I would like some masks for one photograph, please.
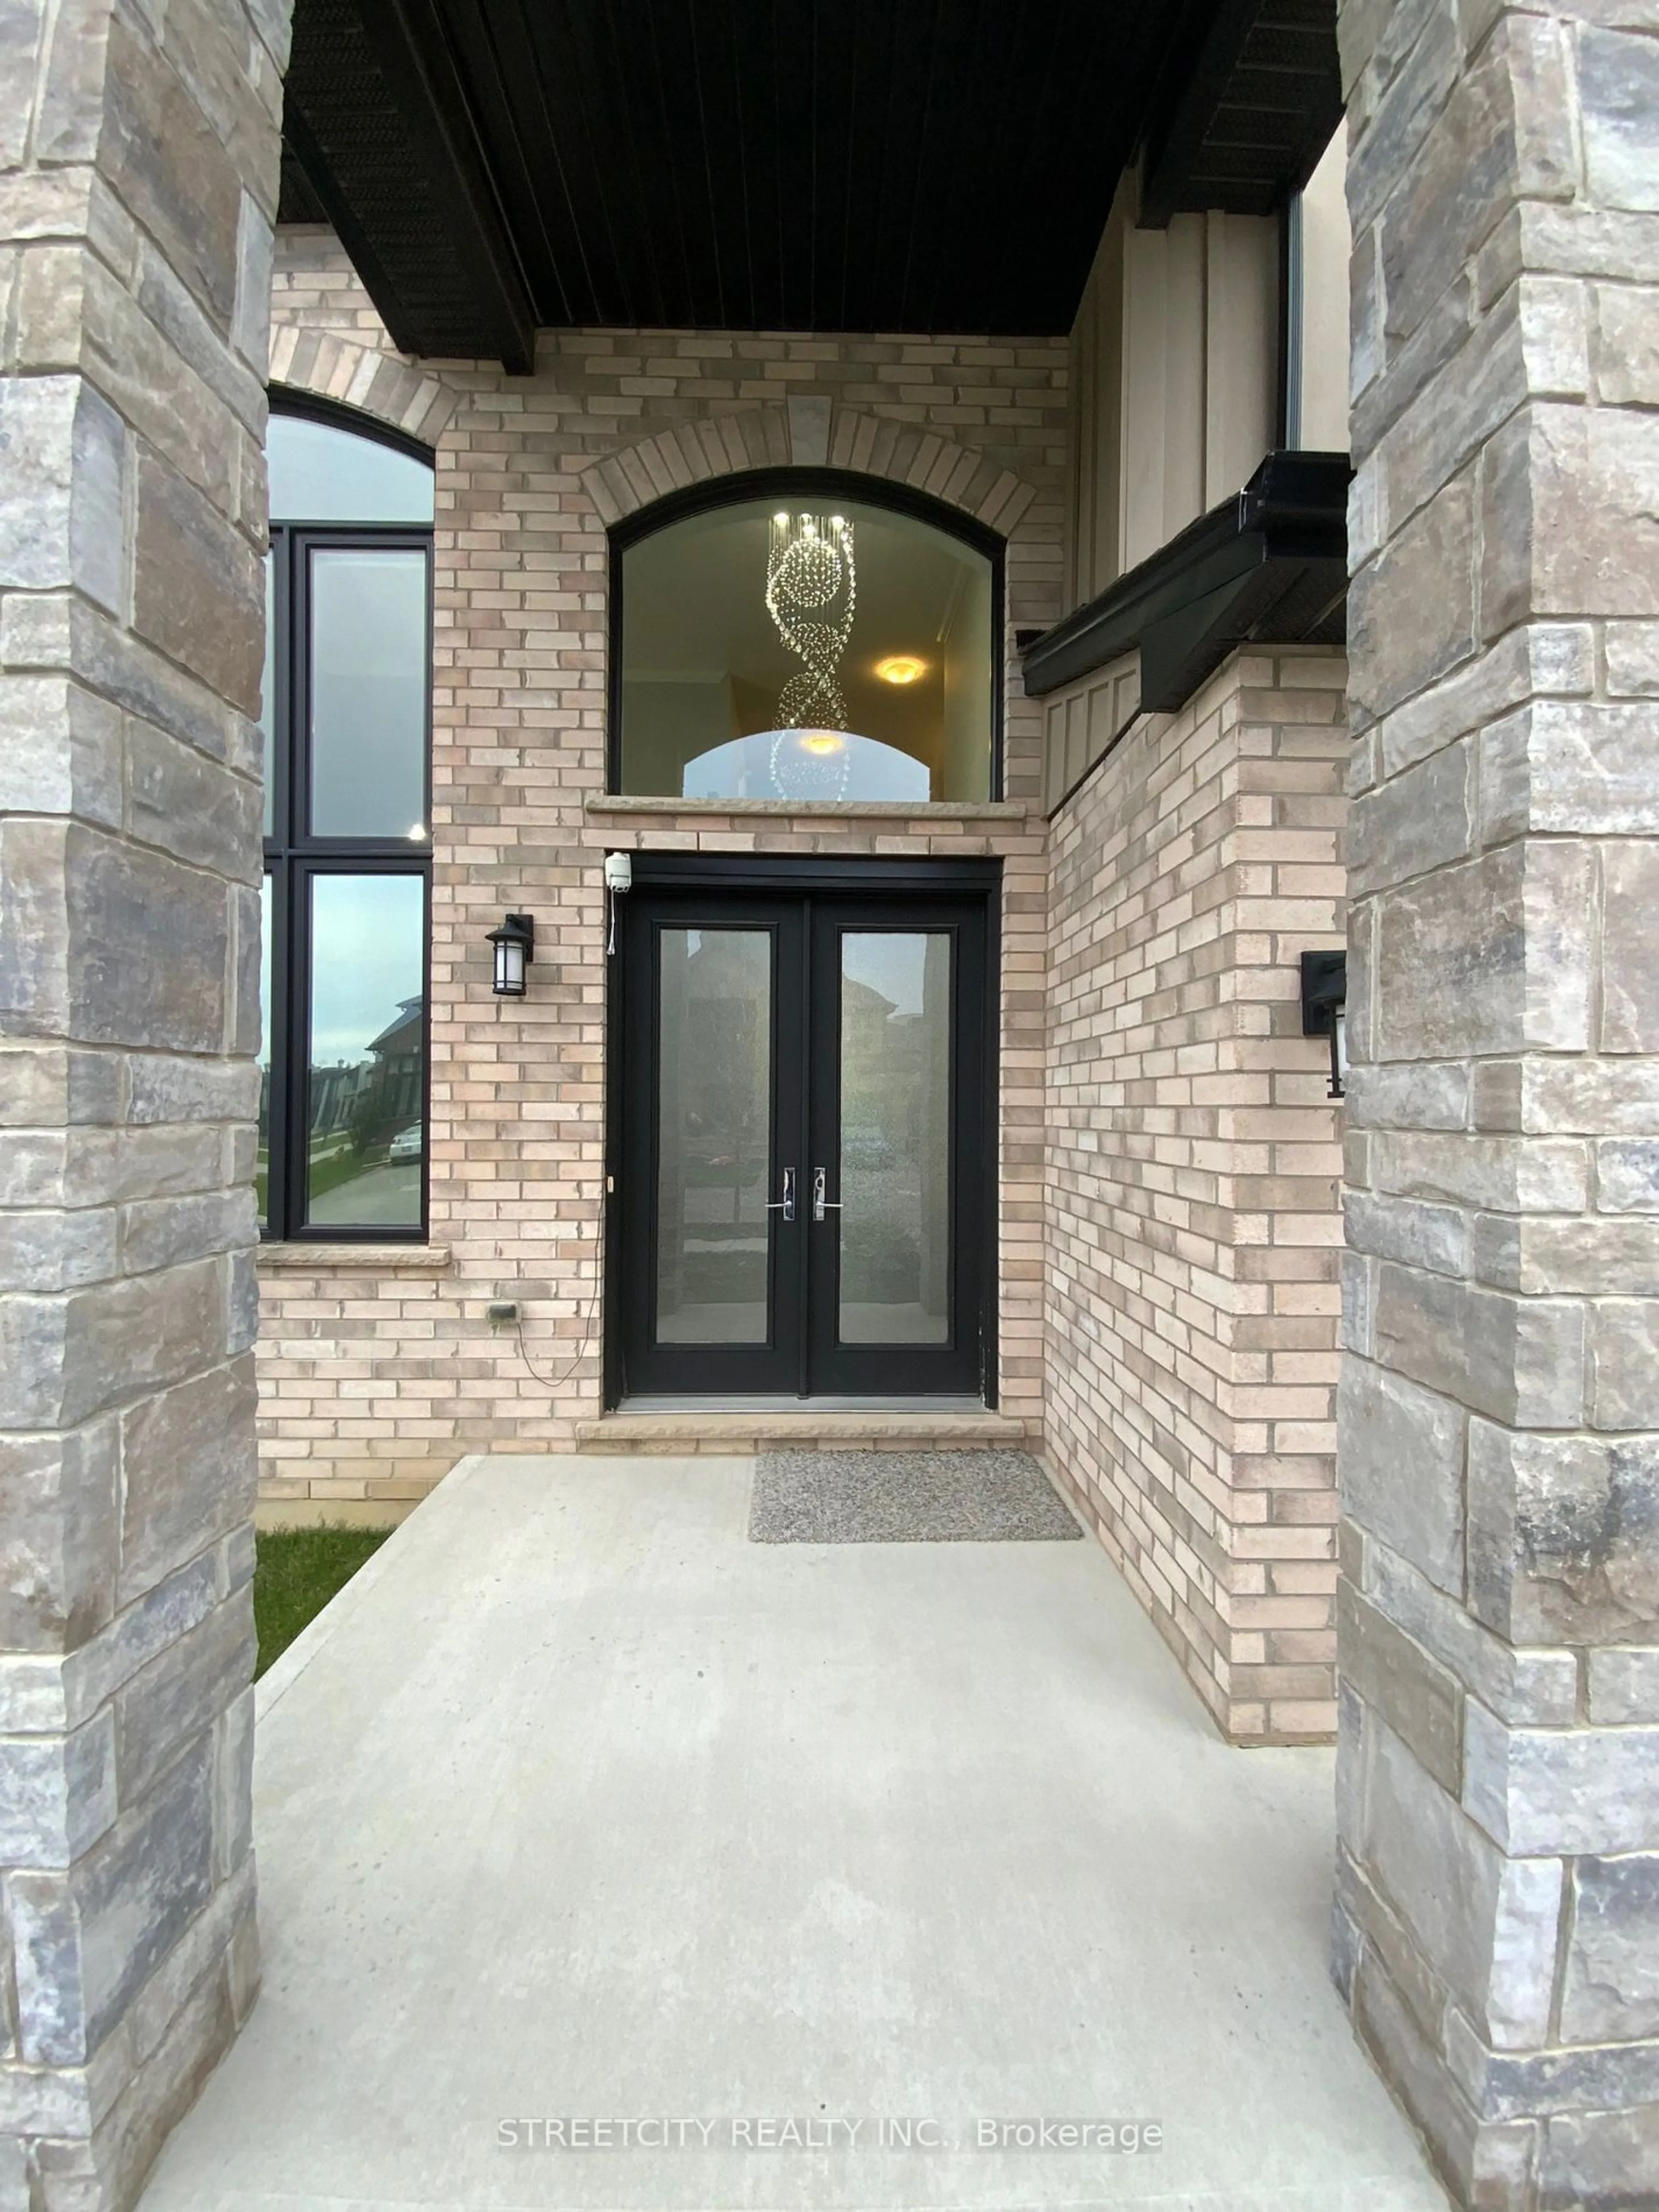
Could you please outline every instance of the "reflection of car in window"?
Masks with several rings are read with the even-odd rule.
[[[420,1160],[423,1148],[423,1131],[421,1124],[416,1123],[404,1129],[391,1139],[386,1157],[389,1164]]]

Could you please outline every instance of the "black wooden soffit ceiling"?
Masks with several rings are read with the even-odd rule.
[[[332,224],[401,349],[424,356],[497,358],[514,372],[532,368],[536,329],[592,326],[1042,336],[1068,331],[1121,175],[1144,146],[1160,192],[1151,221],[1193,205],[1268,212],[1302,182],[1334,126],[1335,0],[297,0],[285,115],[282,220]]]
[[[1180,82],[1170,87],[1146,138],[1139,220],[1142,226],[1162,228],[1177,213],[1217,210],[1243,215],[1270,215],[1305,183],[1342,118],[1343,106],[1332,0],[1222,0],[1196,50],[1183,59]]]

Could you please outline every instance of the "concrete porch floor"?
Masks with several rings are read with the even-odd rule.
[[[1328,1753],[1231,1750],[1214,1735],[1160,1642],[1094,1542],[752,1547],[744,1539],[750,1462],[697,1458],[489,1458],[463,1462],[262,1683],[256,1817],[266,1979],[253,2018],[157,2165],[143,2212],[696,2208],[1157,2209],[1170,2212],[1444,2212],[1412,2136],[1355,2045],[1324,1968],[1332,1843]],[[514,2149],[497,2144],[502,2120],[867,2119],[859,2149]],[[934,2119],[957,2141],[981,2118],[1157,2120],[1164,2147],[1139,2154],[870,2148],[878,2116]]]

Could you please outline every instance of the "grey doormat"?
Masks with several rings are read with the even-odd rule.
[[[914,1451],[852,1450],[770,1451],[758,1456],[747,1533],[751,1542],[853,1543],[1066,1540],[1079,1537],[1083,1531],[1034,1458],[1010,1449]]]

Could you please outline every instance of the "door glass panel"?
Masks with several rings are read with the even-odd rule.
[[[845,932],[841,935],[840,1152],[837,1196],[841,1202],[838,1335],[842,1344],[944,1344],[950,1339],[950,1069],[952,939],[948,933]]]
[[[774,1196],[770,1149],[772,937],[768,930],[665,928],[659,933],[659,1134],[656,1331],[659,1342],[763,1345],[769,1338],[769,1200]]]
[[[424,882],[414,875],[329,873],[312,878],[306,1219],[311,1226],[416,1227],[422,1221],[424,1153]]]
[[[410,550],[316,550],[311,558],[311,830],[318,837],[424,837],[427,750],[428,602],[426,553]]]

